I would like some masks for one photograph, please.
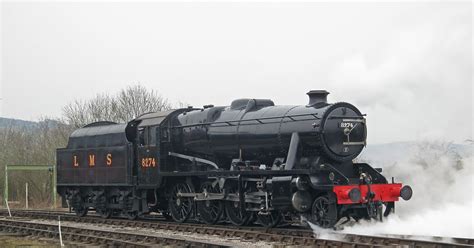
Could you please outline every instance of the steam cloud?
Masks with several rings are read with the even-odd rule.
[[[351,227],[345,228],[344,232],[364,234],[397,234],[456,237],[474,237],[473,226],[473,208],[474,204],[473,193],[473,181],[474,175],[472,165],[472,152],[464,154],[464,158],[455,151],[451,150],[448,144],[433,144],[424,143],[411,148],[411,154],[407,159],[384,167],[384,174],[393,176],[403,183],[411,185],[414,191],[414,195],[412,199],[406,202],[402,200],[396,204],[396,214],[392,215],[384,222],[369,223],[365,222]]]
[[[399,234],[406,235],[474,238],[473,226],[473,208],[474,204],[473,193],[473,181],[474,175],[471,146],[459,146],[456,150],[452,144],[440,142],[422,142],[410,145],[407,149],[408,153],[403,157],[395,159],[399,162],[389,161],[377,161],[371,160],[370,155],[362,158],[374,166],[382,166],[386,176],[394,176],[397,181],[412,186],[414,194],[411,200],[407,201],[400,200],[396,205],[396,213],[391,215],[382,222],[372,221],[362,221],[351,226],[347,226],[340,232],[373,235]],[[328,235],[326,231],[313,226],[316,234],[323,238]]]

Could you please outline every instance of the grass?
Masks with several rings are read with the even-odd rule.
[[[56,247],[60,247],[58,243],[53,241],[45,240],[40,240],[37,238],[30,237],[14,236],[10,236],[7,234],[1,234],[0,232],[0,247],[5,248],[18,248],[22,247],[33,248]]]

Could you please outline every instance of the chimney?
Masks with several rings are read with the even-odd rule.
[[[307,93],[307,94],[309,97],[309,102],[307,106],[307,107],[311,107],[314,106],[319,103],[327,103],[327,95],[330,93],[325,90],[312,90]]]

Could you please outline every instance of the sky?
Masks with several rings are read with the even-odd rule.
[[[324,89],[332,93],[327,97],[330,102],[346,101],[354,104],[368,117],[368,143],[382,143],[431,139],[437,139],[458,142],[473,138],[472,33],[472,2],[410,3],[322,3],[248,3],[183,3],[150,2],[138,3],[93,3],[89,2],[69,3],[18,3],[3,1],[1,5],[1,53],[0,116],[28,120],[37,120],[43,116],[61,118],[63,106],[76,99],[86,100],[100,93],[114,94],[129,85],[138,84],[157,91],[173,103],[186,102],[196,107],[208,104],[227,105],[234,99],[245,97],[256,98],[270,98],[278,105],[301,105],[309,102],[305,92],[314,89]]]

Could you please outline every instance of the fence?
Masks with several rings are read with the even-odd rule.
[[[4,204],[8,203],[9,199],[9,182],[11,175],[14,171],[33,171],[31,172],[39,171],[43,171],[47,172],[50,181],[50,185],[51,201],[51,207],[54,208],[56,207],[56,167],[51,165],[5,165],[5,176],[4,195],[3,193],[4,199]],[[28,186],[35,182],[28,183],[28,180],[24,180],[25,182],[25,207],[28,208],[28,192],[30,191]],[[39,180],[42,178],[38,178],[35,180]],[[16,187],[20,187],[17,183]]]

